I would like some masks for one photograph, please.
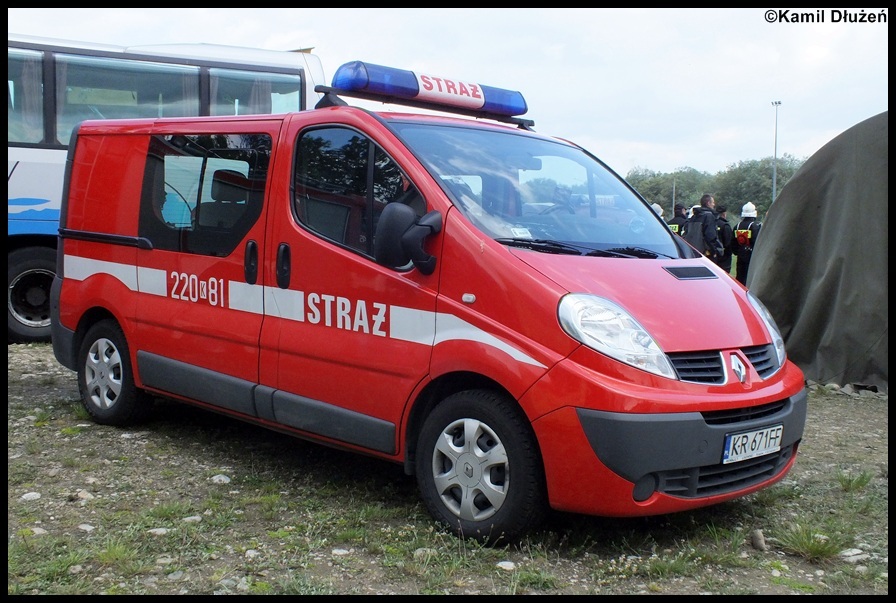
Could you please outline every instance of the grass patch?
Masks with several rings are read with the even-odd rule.
[[[852,538],[839,532],[830,530],[829,526],[806,523],[795,523],[784,530],[777,538],[783,550],[789,553],[803,558],[811,562],[824,562],[836,558],[839,553],[853,544]]]
[[[857,474],[841,471],[837,475],[837,480],[841,488],[845,492],[855,492],[863,490],[871,481],[873,477],[872,473],[868,471],[863,471]]]

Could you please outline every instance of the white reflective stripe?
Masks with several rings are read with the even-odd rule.
[[[166,271],[162,270],[143,267],[138,267],[137,271],[138,283],[138,290],[141,292],[164,297],[168,296],[167,285]]]
[[[279,288],[265,287],[265,311],[266,315],[279,317],[288,320],[304,322],[305,318],[304,313],[304,291],[286,290]]]
[[[517,361],[546,369],[546,366],[492,335],[462,320],[456,316],[448,314],[437,314],[435,345],[443,341],[456,340],[464,340],[473,341],[499,349]]]
[[[64,261],[65,278],[82,281],[94,275],[107,274],[119,280],[129,289],[133,291],[139,291],[136,266],[127,265],[88,258],[66,255]]]
[[[431,312],[396,306],[389,306],[390,318],[389,322],[390,326],[389,338],[402,340],[429,346],[433,346],[435,339],[435,315]]]
[[[434,346],[441,342],[456,340],[472,341],[496,348],[518,361],[545,369],[543,364],[494,336],[454,316],[392,305],[389,309],[389,338],[427,346]],[[276,288],[266,288],[266,314],[289,320],[304,321],[304,293],[299,291],[286,291]]]
[[[517,361],[544,368],[543,364],[490,334],[453,315],[427,312],[399,306],[390,306],[390,338],[426,345],[434,346],[439,343],[455,340],[472,341],[496,348],[507,354]]]
[[[136,267],[123,264],[76,256],[65,255],[65,278],[82,281],[92,276],[104,274],[114,277],[131,290],[164,297],[168,295],[167,286],[166,272],[162,270]]]
[[[517,361],[545,369],[543,364],[494,336],[453,315],[436,313],[399,306],[389,306],[389,338],[431,347],[447,341],[472,341],[498,349]],[[278,317],[287,320],[305,322],[305,292],[253,285],[238,281],[228,281],[228,300],[230,309]],[[81,281],[98,274],[108,274],[118,279],[131,290],[153,295],[168,296],[165,270],[136,267],[122,264],[75,256],[65,255],[65,278]]]
[[[260,315],[264,313],[264,288],[259,286],[237,281],[228,281],[228,300],[229,308],[235,310],[248,312]]]

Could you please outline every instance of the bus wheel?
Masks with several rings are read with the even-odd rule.
[[[55,250],[47,247],[29,247],[16,250],[8,254],[8,341],[13,343],[46,342],[50,341],[50,291],[55,274]]]
[[[528,420],[512,400],[498,393],[485,390],[472,390],[457,393],[447,398],[435,408],[427,418],[420,433],[416,457],[416,473],[422,500],[437,522],[462,538],[471,538],[488,545],[513,541],[541,522],[547,511],[547,497],[542,463],[535,438]]]
[[[91,327],[82,341],[77,360],[78,384],[83,405],[94,421],[100,424],[122,426],[137,423],[145,419],[152,407],[152,398],[136,387],[127,342],[118,324],[111,320],[104,320]]]

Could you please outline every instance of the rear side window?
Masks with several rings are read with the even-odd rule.
[[[150,142],[142,191],[139,235],[149,240],[155,249],[224,257],[233,252],[261,215],[272,144],[269,134],[233,134],[153,136]]]

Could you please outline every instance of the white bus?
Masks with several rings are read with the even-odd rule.
[[[200,43],[122,47],[8,34],[8,342],[48,341],[50,336],[50,289],[55,271],[55,255],[65,160],[70,136],[75,124],[86,119],[256,114],[270,114],[311,109],[320,97],[313,88],[326,84],[320,59],[309,50],[279,51]]]

